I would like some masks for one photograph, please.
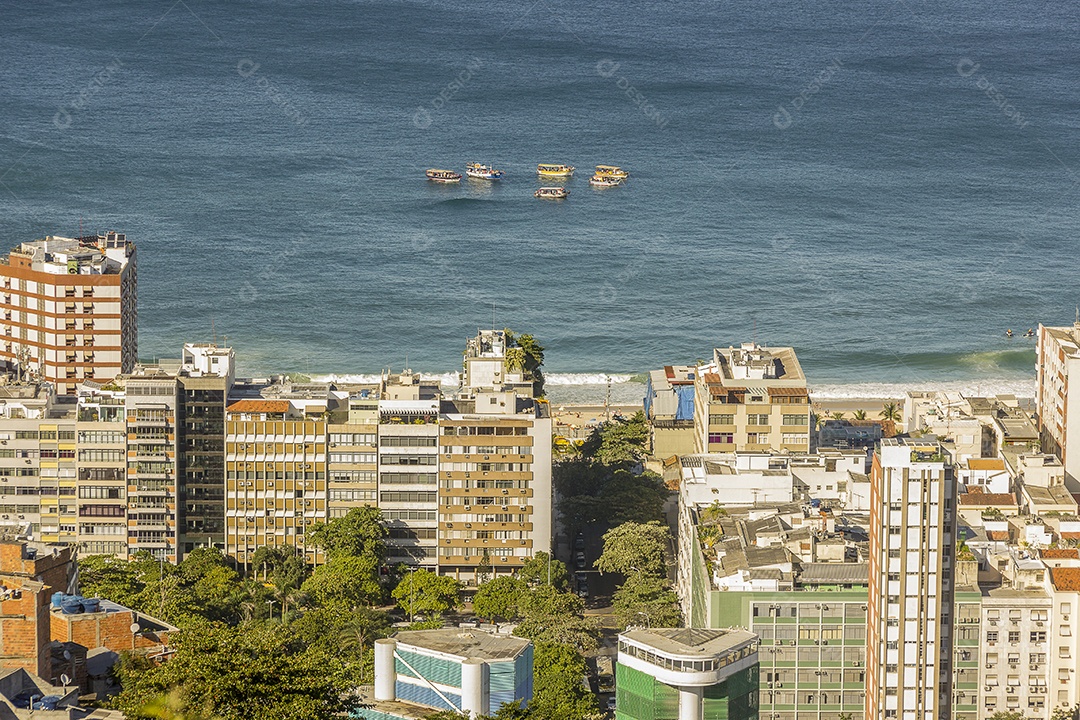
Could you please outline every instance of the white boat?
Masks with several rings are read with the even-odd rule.
[[[604,188],[615,187],[622,184],[622,178],[614,176],[595,174],[589,178],[589,184],[594,187]]]
[[[569,195],[569,191],[566,188],[558,186],[551,187],[542,187],[536,190],[533,197],[544,199],[564,199]]]
[[[618,166],[602,165],[597,165],[595,173],[596,175],[613,177],[621,179],[625,179],[629,177],[629,173]]]
[[[466,168],[466,175],[470,178],[488,180],[501,180],[504,176],[504,171],[496,169],[491,166],[478,163],[469,163]]]

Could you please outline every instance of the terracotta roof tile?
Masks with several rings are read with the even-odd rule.
[[[1049,548],[1041,551],[1041,559],[1080,559],[1080,551],[1076,548]]]
[[[1062,539],[1072,540],[1076,540],[1080,539],[1080,532],[1061,532],[1060,534]]]
[[[1017,504],[1015,496],[1011,493],[972,493],[970,492],[959,496],[959,504],[970,506],[1009,506]]]
[[[1050,568],[1051,581],[1056,589],[1060,591],[1065,591],[1080,592],[1080,568]]]
[[[988,538],[993,541],[1009,541],[1009,531],[988,531],[987,534]]]
[[[227,408],[227,412],[256,413],[286,413],[290,408],[290,403],[286,400],[266,400],[244,399],[234,403]]]

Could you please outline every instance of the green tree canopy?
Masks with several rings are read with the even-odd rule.
[[[633,473],[623,466],[610,466],[584,458],[575,458],[553,465],[553,481],[561,500],[560,511],[567,525],[572,529],[600,524],[610,527],[626,522],[646,522],[664,519],[664,503],[671,494],[659,476],[653,472]]]
[[[483,618],[509,620],[518,617],[518,605],[522,594],[526,591],[527,587],[524,581],[510,576],[500,576],[484,583],[479,587],[473,598],[473,607],[476,614]]]
[[[680,627],[682,623],[677,596],[671,589],[666,580],[662,578],[635,573],[624,582],[613,595],[613,611],[623,627],[638,625],[660,628]]]
[[[167,662],[155,665],[129,655],[123,655],[117,671],[123,689],[115,703],[129,720],[142,720],[156,716],[150,712],[162,696],[174,692],[182,702],[176,713],[213,716],[222,720],[249,720],[253,718],[274,718],[278,720],[333,720],[357,707],[351,692],[354,683],[344,672],[344,665],[336,655],[303,649],[290,632],[274,626],[259,625],[238,627],[209,624],[180,633],[175,640],[176,654]]]
[[[667,527],[659,522],[654,521],[646,523],[625,522],[604,534],[604,550],[595,564],[596,568],[602,572],[615,572],[628,576],[638,573],[664,578],[667,571],[667,553],[670,540],[670,533]]]
[[[583,683],[586,673],[585,659],[572,646],[541,641],[536,644],[534,651],[534,695],[528,706],[530,717],[539,720],[584,720],[598,711],[596,697],[586,689]]]
[[[648,453],[650,435],[648,423],[643,412],[639,411],[629,419],[608,421],[596,427],[583,444],[581,450],[582,454],[606,465],[633,464],[641,462]]]
[[[532,334],[516,335],[512,330],[505,330],[507,344],[506,363],[510,369],[520,370],[533,381],[533,392],[536,397],[544,397],[544,379],[542,366],[544,362],[544,349]]]
[[[386,559],[385,538],[390,534],[379,509],[372,506],[364,506],[350,509],[346,515],[314,526],[308,532],[308,539],[321,548],[329,559],[341,557],[370,557],[379,565]]]
[[[401,608],[411,617],[421,614],[442,614],[460,605],[461,583],[453,578],[439,575],[425,569],[417,569],[405,574],[391,594]]]
[[[329,562],[316,568],[309,578],[302,584],[301,590],[317,605],[350,609],[377,604],[383,600],[384,588],[379,579],[379,560],[370,554],[361,556],[334,556]]]
[[[552,586],[561,591],[567,589],[569,585],[569,575],[565,564],[561,561],[553,558],[549,553],[542,551],[537,551],[518,571],[516,576],[530,586],[548,584],[549,577]]]
[[[598,626],[594,619],[584,617],[584,603],[579,597],[567,592],[561,592],[547,585],[539,585],[521,595],[518,606],[521,619],[514,631],[515,635],[530,639],[537,643],[544,642],[556,643],[576,647],[582,652],[597,648]]]

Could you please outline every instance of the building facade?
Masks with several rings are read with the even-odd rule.
[[[740,348],[714,349],[712,363],[696,368],[694,410],[696,452],[769,451],[810,452],[810,408],[806,380],[792,347],[765,348],[754,343],[744,343]]]
[[[1038,426],[1043,451],[1055,454],[1063,461],[1070,491],[1080,490],[1080,401],[1069,402],[1069,381],[1076,387],[1080,382],[1080,320],[1075,324],[1070,327],[1057,327],[1039,326],[1037,350],[1037,382],[1036,395]],[[1070,423],[1074,431],[1069,433]]]
[[[941,445],[905,438],[885,438],[874,457],[871,478],[868,625],[866,703],[866,717],[911,720],[938,720],[952,717],[953,601],[956,488],[951,464]]]
[[[45,380],[54,383],[59,394],[74,395],[82,380],[108,381],[120,373],[132,371],[137,359],[137,288],[135,247],[123,234],[113,233],[77,238],[52,237],[21,244],[0,260],[0,329],[0,359],[21,379]]]

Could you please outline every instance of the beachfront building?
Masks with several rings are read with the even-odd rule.
[[[697,368],[694,407],[695,431],[695,450],[700,453],[743,451],[755,452],[766,451],[810,452],[810,409],[806,380],[793,348],[787,347],[766,348],[755,343],[744,343],[738,348],[714,349],[712,362]]]
[[[379,405],[378,443],[378,480],[379,506],[389,523],[391,535],[387,542],[389,564],[404,563],[437,571],[439,539],[439,415],[441,392],[438,383],[422,381],[419,374],[407,370],[389,377],[383,383]]]
[[[108,381],[120,373],[132,371],[137,359],[137,296],[135,247],[122,233],[109,233],[72,239],[56,236],[21,244],[0,260],[0,359],[8,370],[23,380],[42,380],[54,383],[58,394],[74,395],[83,379]]]
[[[177,378],[179,363],[139,364],[133,371],[118,378],[125,391],[124,400],[127,419],[128,552],[146,551],[154,556],[174,563],[180,561],[177,500],[179,496],[179,483],[177,469],[178,434],[177,419]]]
[[[103,386],[92,382],[84,382],[79,388],[76,407],[77,449],[77,542],[79,552],[85,554],[106,554],[124,558],[128,557],[128,510],[129,492],[128,469],[128,435],[129,431],[124,388],[114,382]],[[141,423],[134,422],[129,432],[140,433]],[[137,500],[142,493],[134,492],[129,495]]]
[[[328,426],[329,438],[328,463],[328,510],[330,518],[344,517],[352,508],[378,505],[378,428],[380,387],[378,383],[367,383],[339,387],[348,395],[339,402],[339,410],[332,415]],[[395,539],[404,539],[406,530],[395,527],[390,531]]]
[[[551,445],[552,427],[548,403],[533,398],[533,384],[516,365],[509,362],[504,331],[483,331],[467,343],[462,384],[457,397],[442,399],[439,420],[439,536],[438,563],[440,573],[454,576],[468,585],[476,585],[482,574],[492,575],[513,573],[538,551],[551,552],[552,524]]]
[[[750,632],[734,629],[676,628],[635,628],[619,634],[616,673],[616,720],[651,720],[662,717],[683,720],[710,720],[716,718],[731,720],[757,720],[759,713],[757,702],[759,680],[758,661],[758,638]]]
[[[358,716],[372,720],[420,717],[433,711],[452,711],[473,717],[494,715],[505,703],[527,704],[533,694],[533,647],[530,640],[476,630],[463,631],[457,628],[399,632],[391,638],[375,640],[375,670],[374,701],[358,711]]]
[[[184,556],[198,547],[215,547],[223,549],[225,541],[225,412],[228,395],[235,381],[234,373],[235,359],[232,349],[206,343],[194,344],[184,344],[181,367],[177,379],[177,424],[179,433],[177,458],[181,551]]]
[[[694,411],[696,367],[687,365],[670,365],[648,373],[644,403],[644,411],[649,424],[651,436],[651,455],[659,460],[695,452],[697,448],[694,427]]]
[[[1070,491],[1080,490],[1080,402],[1069,403],[1069,385],[1080,386],[1080,317],[1073,326],[1051,327],[1040,324],[1037,345],[1037,381],[1036,396],[1038,427],[1043,451],[1057,455],[1062,461]],[[1069,433],[1070,424],[1074,431]]]
[[[934,720],[951,717],[952,695],[954,557],[956,488],[951,461],[939,443],[902,437],[884,439],[873,458],[871,485],[868,622],[866,708],[867,718],[899,718],[903,720]]]

